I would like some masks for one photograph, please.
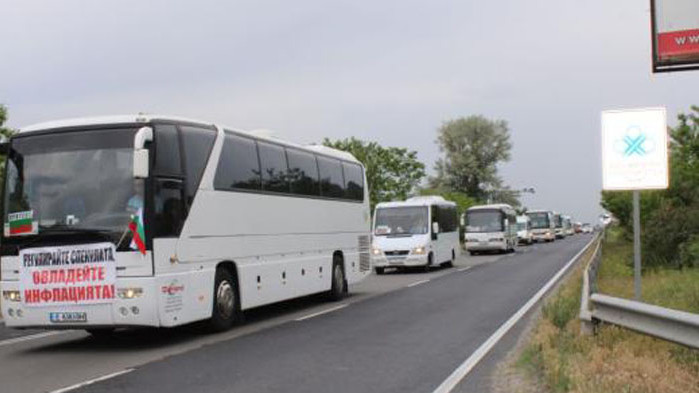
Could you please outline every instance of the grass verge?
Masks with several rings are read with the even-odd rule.
[[[688,348],[608,325],[601,326],[595,336],[584,336],[580,334],[579,310],[583,267],[581,263],[564,283],[547,300],[542,308],[542,312],[521,352],[516,356],[515,367],[534,381],[553,392],[699,392],[699,352]],[[644,274],[644,301],[669,307],[697,312],[699,272],[691,271],[676,272],[668,271],[657,271]],[[611,232],[603,247],[603,258],[599,281],[600,292],[626,297],[633,296],[632,269],[627,265],[631,247],[618,233]]]

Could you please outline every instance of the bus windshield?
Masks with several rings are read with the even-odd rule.
[[[550,228],[549,216],[548,213],[530,213],[528,215],[531,221],[531,229],[546,229]]]
[[[45,231],[59,231],[72,232],[90,230],[113,233],[117,236],[126,230],[131,214],[137,213],[143,206],[143,181],[134,181],[132,176],[133,144],[135,129],[95,129],[91,130],[22,136],[13,139],[8,157],[3,204],[4,238],[11,238],[22,235],[35,235]]]
[[[504,230],[503,223],[503,214],[499,211],[472,211],[467,213],[467,225],[466,232],[501,232]]]
[[[428,233],[428,212],[426,207],[418,206],[412,206],[410,207],[403,207],[385,208],[377,209],[376,214],[376,221],[374,234],[377,236],[408,236]]]

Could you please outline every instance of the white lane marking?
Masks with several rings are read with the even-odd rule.
[[[73,385],[59,389],[51,391],[50,393],[64,393],[70,391],[93,384],[99,382],[103,381],[122,375],[123,375],[131,372],[135,370],[132,368],[128,368],[123,370],[102,376]]]
[[[452,391],[470,372],[479,362],[502,338],[546,293],[588,248],[593,243],[594,238],[580,251],[561,269],[523,306],[502,325],[479,347],[434,390],[434,393],[447,393]]]
[[[342,304],[337,306],[324,310],[314,313],[295,319],[295,321],[301,321],[305,320],[321,315],[335,311],[346,307],[350,304]]]
[[[418,281],[407,285],[406,287],[412,287],[426,283],[430,281],[429,279],[425,279],[425,280]]]
[[[47,332],[41,333],[9,339],[0,341],[0,347],[5,346],[12,345],[17,343],[39,339],[56,335],[65,334],[69,331],[51,331]]]
[[[472,266],[470,266],[466,267],[457,269],[458,272],[463,272],[468,270],[472,268]]]

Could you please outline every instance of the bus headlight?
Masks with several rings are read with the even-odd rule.
[[[21,300],[20,292],[16,290],[6,290],[8,291],[3,291],[3,296],[4,300],[9,301],[16,302],[20,302]]]
[[[377,256],[379,256],[381,254],[381,250],[377,248],[372,248],[372,255]]]
[[[426,252],[425,247],[417,247],[412,250],[412,254],[417,255],[424,255]]]
[[[117,290],[117,294],[119,298],[124,299],[132,299],[140,297],[143,293],[143,289],[139,287],[131,287],[129,288],[118,288]]]

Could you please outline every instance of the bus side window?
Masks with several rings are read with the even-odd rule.
[[[431,212],[432,218],[430,226],[430,231],[432,240],[437,240],[438,236],[438,234],[433,231],[432,229],[433,225],[431,224],[437,222],[439,226],[440,224],[440,229],[441,231],[440,214],[440,210],[439,206],[434,205],[432,206],[431,207]]]
[[[155,170],[156,175],[178,176],[182,176],[180,149],[179,139],[177,129],[174,125],[164,124],[157,124],[155,127]]]
[[[344,177],[341,162],[338,160],[321,156],[317,156],[321,183],[321,195],[326,197],[337,198],[343,198],[345,193],[344,184]]]
[[[214,181],[214,185],[216,189],[230,190],[233,189],[260,190],[261,186],[261,180],[258,154],[255,140],[227,133],[224,142]]]
[[[345,198],[353,200],[360,201],[364,201],[364,178],[362,169],[360,165],[343,162],[343,167],[345,182],[345,187],[346,191]]]
[[[313,154],[294,149],[287,149],[287,153],[289,169],[289,176],[291,184],[291,192],[299,195],[320,196],[320,186],[318,176],[318,167],[315,156]]]
[[[261,166],[262,188],[265,191],[285,193],[289,193],[290,189],[289,185],[287,161],[284,148],[281,146],[264,142],[258,141],[258,148]]]
[[[193,201],[194,197],[198,188],[216,138],[216,130],[190,126],[180,126],[184,159],[184,166],[186,177],[185,191],[187,198],[186,202],[189,206]]]
[[[155,181],[155,199],[154,203],[155,221],[155,226],[153,229],[153,237],[178,237],[184,222],[184,182],[178,179],[171,179],[157,178]]]

